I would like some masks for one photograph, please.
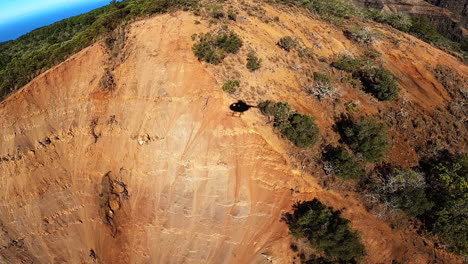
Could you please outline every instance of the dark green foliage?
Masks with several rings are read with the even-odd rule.
[[[342,58],[332,63],[331,65],[337,69],[352,73],[355,72],[359,71],[362,66],[363,62],[362,62],[361,58],[356,58],[348,56],[343,56]]]
[[[258,106],[264,115],[271,116],[275,117],[274,118],[275,123],[278,124],[284,121],[288,120],[289,117],[292,111],[291,106],[286,102],[278,102],[276,103],[272,101],[267,100],[259,104]]]
[[[226,92],[230,94],[232,94],[240,87],[240,83],[239,80],[228,80],[223,84],[222,89]]]
[[[282,134],[297,146],[301,148],[309,147],[317,142],[319,135],[319,130],[312,117],[292,112],[291,106],[286,102],[281,102],[265,101],[258,105],[263,114],[274,117],[274,124]]]
[[[283,49],[289,52],[290,51],[296,48],[298,44],[296,40],[290,36],[285,36],[287,37],[283,37],[278,41],[277,45]]]
[[[199,41],[193,45],[192,49],[195,55],[199,60],[214,64],[218,64],[222,62],[227,53],[237,53],[241,47],[242,47],[243,43],[239,36],[235,32],[229,31],[231,32],[222,32],[215,35],[208,33],[199,35]]]
[[[389,194],[388,200],[398,208],[404,211],[409,215],[414,217],[415,216],[421,215],[428,211],[433,207],[433,203],[430,202],[426,196],[425,189],[421,188],[412,187],[408,187],[391,194]]]
[[[164,12],[171,8],[193,6],[198,0],[126,0],[103,7],[84,14],[66,19],[49,26],[40,28],[20,37],[16,40],[0,43],[0,99],[4,98],[7,94],[23,86],[42,72],[63,61],[71,55],[88,46],[105,34],[113,30],[122,24],[138,17],[159,12]]]
[[[437,30],[434,25],[431,24],[429,20],[426,16],[419,16],[415,17],[411,17],[412,25],[409,30],[409,33],[413,35],[426,42],[431,43],[438,47],[448,49],[457,52],[462,52],[461,44],[452,41],[442,36]]]
[[[422,163],[426,173],[429,188],[427,192],[435,205],[432,210],[421,216],[421,218],[426,224],[432,232],[440,236],[444,242],[448,244],[450,250],[462,256],[468,256],[468,160],[468,155],[464,154],[457,157],[446,155],[437,160],[430,160]]]
[[[332,148],[327,151],[324,156],[325,160],[331,163],[333,170],[334,174],[339,177],[346,180],[351,179],[356,179],[360,178],[365,174],[365,170],[363,165],[351,154],[343,147],[336,148]]]
[[[380,23],[387,24],[399,30],[404,32],[408,32],[410,29],[412,25],[412,21],[410,17],[406,15],[393,13],[386,13],[379,10],[371,9],[364,9],[364,16],[369,19],[373,20]]]
[[[348,124],[345,122],[337,125],[341,129],[341,133],[344,140],[353,151],[362,155],[367,162],[375,162],[382,161],[391,145],[389,137],[387,135],[387,130],[383,123],[378,123],[374,118],[362,117],[359,121]]]
[[[262,60],[259,58],[257,56],[255,52],[252,51],[248,53],[247,58],[247,65],[246,65],[249,70],[252,71],[252,72],[257,70],[260,69]]]
[[[361,81],[364,87],[364,91],[370,93],[380,101],[387,101],[395,99],[398,95],[400,89],[394,77],[391,72],[386,69],[382,67],[373,68],[362,70],[360,74]]]
[[[216,46],[219,47],[228,53],[236,54],[240,49],[243,45],[243,41],[240,38],[235,32],[231,31],[228,33],[222,33],[216,36]]]
[[[358,261],[364,253],[364,247],[360,240],[359,234],[351,229],[349,220],[342,218],[339,211],[334,211],[323,204],[319,200],[315,200],[296,203],[293,207],[294,212],[285,214],[283,220],[288,224],[291,234],[297,238],[306,238],[310,243],[312,247],[323,252],[327,258],[338,261]]]
[[[287,122],[282,122],[279,126],[281,133],[298,147],[303,148],[309,147],[314,144],[318,141],[319,134],[319,130],[312,117],[296,113],[291,115]]]

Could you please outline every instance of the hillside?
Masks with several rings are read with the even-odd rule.
[[[354,19],[343,27],[300,8],[254,1],[233,1],[224,7],[237,10],[235,21],[224,17],[213,19],[213,8],[179,11],[145,17],[111,32],[112,46],[103,38],[53,68],[44,72],[0,103],[0,181],[3,189],[0,206],[0,260],[5,263],[300,263],[300,255],[290,247],[297,244],[302,254],[318,253],[303,240],[290,237],[287,223],[281,220],[297,201],[317,199],[336,210],[342,210],[342,217],[350,220],[352,229],[358,231],[365,249],[361,263],[463,263],[462,257],[448,252],[436,237],[418,228],[420,221],[399,211],[395,214],[379,213],[378,206],[370,206],[358,180],[345,181],[324,172],[322,153],[328,145],[339,145],[342,141],[335,124],[344,115],[354,119],[371,115],[387,125],[392,144],[383,161],[366,164],[367,173],[372,174],[382,163],[406,168],[417,166],[421,159],[446,150],[454,155],[467,153],[466,95],[468,67],[457,58],[422,41],[386,25]],[[255,106],[266,100],[289,102],[293,109],[313,117],[320,131],[318,142],[308,149],[298,148],[285,139],[259,109],[252,108],[240,116],[234,115],[228,106],[239,100]],[[400,91],[395,100],[380,101],[343,78],[351,75],[330,65],[344,55],[362,56],[372,49],[381,54],[374,64],[384,65],[396,78]],[[199,39],[194,34],[223,32],[225,25],[242,39],[243,45],[236,54],[228,54],[218,66],[198,60],[192,49]],[[337,91],[332,96],[318,99],[307,88],[314,83],[314,72],[327,74]],[[381,31],[378,39],[366,45],[352,40],[346,35],[346,26],[361,26]],[[285,36],[292,36],[313,54],[301,57],[297,51],[286,51],[276,44]],[[251,71],[246,66],[248,54],[253,51],[262,61],[259,70]],[[240,83],[237,92],[228,95],[221,88],[226,81],[235,79]]]

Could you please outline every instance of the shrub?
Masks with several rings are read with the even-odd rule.
[[[240,83],[239,80],[229,80],[225,82],[222,87],[223,91],[228,92],[226,93],[232,94],[240,87]]]
[[[361,242],[359,234],[351,229],[349,220],[342,218],[339,211],[334,211],[326,206],[318,200],[316,199],[310,201],[298,202],[293,207],[293,213],[286,213],[282,219],[287,223],[292,235],[297,238],[306,238],[312,247],[324,253],[329,258],[339,261],[349,261],[356,262],[360,259],[364,252],[364,247]]]
[[[354,58],[350,56],[343,56],[343,57],[336,61],[332,63],[332,66],[340,70],[346,71],[351,73],[359,71],[359,70],[362,66],[362,60],[359,58]]]
[[[319,99],[332,96],[335,94],[336,90],[333,86],[331,77],[329,75],[316,72],[314,74],[314,85],[311,90],[309,88],[308,93],[315,96]]]
[[[372,68],[364,70],[360,72],[360,78],[364,87],[364,91],[370,93],[380,101],[386,101],[395,99],[398,95],[400,89],[394,77],[391,72],[386,69],[382,67]]]
[[[382,34],[378,31],[371,30],[370,28],[366,27],[352,27],[351,29],[346,31],[345,34],[348,38],[358,43],[360,43],[368,45],[372,45],[376,40],[380,39]]]
[[[209,33],[203,34],[199,34],[199,39],[198,43],[195,43],[192,48],[195,55],[199,60],[214,64],[219,64],[223,60],[227,53],[237,53],[242,46],[243,42],[237,34],[231,31],[232,32],[222,32],[216,35],[213,35]]]
[[[399,30],[404,32],[408,32],[412,26],[412,22],[411,18],[407,15],[403,14],[390,13],[386,13],[379,10],[371,9],[365,9],[364,12],[364,17],[375,21],[381,23],[387,24]]]
[[[392,205],[399,209],[403,210],[409,215],[415,217],[423,214],[428,211],[433,207],[433,203],[429,201],[423,188],[408,187],[394,193],[386,194],[390,197],[387,198]]]
[[[228,19],[235,21],[237,20],[237,11],[236,11],[233,9],[229,9],[228,12]]]
[[[435,205],[432,210],[420,217],[432,232],[440,236],[448,246],[449,250],[463,256],[468,256],[468,229],[467,231],[468,222],[468,154],[463,154],[458,156],[446,155],[439,159],[430,160],[424,165],[427,179],[429,183],[427,192],[430,196],[431,200]]]
[[[292,111],[291,106],[286,102],[278,102],[276,103],[272,101],[267,100],[259,104],[259,107],[263,114],[269,116],[273,116],[275,120],[275,123],[279,124],[281,122],[288,120],[289,117]]]
[[[223,7],[219,5],[215,5],[208,7],[210,14],[213,18],[218,19],[223,18],[225,14],[224,13]]]
[[[361,178],[365,174],[365,170],[363,165],[351,154],[343,147],[336,148],[332,148],[325,153],[325,160],[332,165],[333,173],[337,176],[345,180]]]
[[[278,41],[277,45],[288,52],[296,48],[298,44],[296,39],[295,39],[290,36],[285,36],[287,37],[283,37]]]
[[[424,174],[411,168],[382,167],[379,172],[375,180],[374,178],[373,189],[380,197],[380,199],[392,208],[402,210],[411,216],[417,216],[426,212],[432,208],[433,204],[427,197],[425,192],[426,184]]]
[[[367,162],[375,162],[382,161],[391,145],[389,137],[387,135],[387,130],[385,126],[372,118],[363,117],[360,120],[349,125],[345,124],[341,125],[341,133],[344,140],[354,152],[362,155]]]
[[[312,117],[296,113],[291,115],[287,122],[283,122],[279,124],[279,128],[282,134],[298,147],[302,148],[306,148],[314,144],[318,141],[319,130]]]
[[[247,65],[246,65],[249,70],[252,71],[252,72],[257,70],[260,69],[262,60],[259,58],[257,56],[255,52],[252,51],[248,53],[247,58]]]

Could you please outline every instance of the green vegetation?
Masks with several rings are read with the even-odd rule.
[[[259,107],[263,114],[274,117],[274,124],[282,134],[298,147],[302,148],[306,148],[311,146],[317,142],[319,135],[319,130],[312,117],[293,112],[290,105],[286,102],[278,102],[266,101],[259,104]]]
[[[409,32],[410,29],[412,25],[412,21],[410,16],[402,14],[390,13],[388,13],[373,9],[364,9],[364,17],[368,19],[373,20],[380,23],[387,24],[401,31],[405,32]]]
[[[281,48],[287,51],[288,52],[296,48],[298,44],[298,41],[290,36],[285,36],[287,37],[283,37],[278,41],[277,45]]]
[[[231,31],[227,32],[224,31],[213,35],[210,33],[200,34],[198,42],[194,44],[192,48],[195,55],[199,60],[207,62],[213,64],[220,64],[225,57],[228,52],[233,54],[237,53],[244,43],[236,33]]]
[[[349,56],[344,56],[338,60],[333,62],[331,65],[336,68],[347,72],[352,73],[359,71],[363,64],[363,62],[361,58],[356,58]]]
[[[279,0],[279,2],[298,5],[302,6],[316,13],[320,14],[323,18],[331,20],[335,20],[338,18],[343,19],[347,19],[352,17],[356,15],[358,11],[353,5],[350,1],[340,0]]]
[[[315,123],[313,118],[307,115],[297,114],[299,113],[295,113],[290,116],[287,122],[281,123],[279,127],[282,134],[297,146],[297,147],[304,148],[310,147],[318,141],[319,133],[319,129]]]
[[[368,162],[375,162],[382,161],[391,145],[390,140],[387,134],[387,130],[384,124],[378,123],[375,119],[367,117],[363,117],[356,122],[349,123],[345,121],[341,122],[337,127],[341,130],[341,134],[345,142],[354,152],[359,154]]]
[[[395,99],[398,95],[400,89],[394,77],[390,71],[383,67],[372,67],[372,68],[360,71],[360,78],[366,92],[370,93],[380,101],[387,101]]]
[[[229,9],[228,12],[228,19],[235,21],[237,20],[237,11],[233,9]]]
[[[436,205],[430,210],[419,217],[426,223],[430,231],[440,236],[443,240],[449,246],[449,250],[463,256],[468,256],[468,232],[467,228],[468,224],[468,154],[464,154],[456,156],[447,155],[437,160],[431,160],[426,162],[423,166],[428,184],[428,188],[426,192],[429,196],[430,200]]]
[[[358,262],[364,253],[364,247],[361,242],[359,234],[351,229],[349,220],[342,218],[339,211],[333,211],[333,209],[326,206],[318,200],[316,199],[310,201],[298,202],[293,207],[294,213],[285,213],[283,220],[288,224],[291,234],[297,238],[306,238],[312,247],[324,253],[327,259],[343,263]]]
[[[371,186],[373,192],[379,195],[382,203],[389,205],[393,208],[403,210],[411,216],[417,216],[422,214],[431,209],[433,205],[428,199],[425,193],[425,189],[426,185],[423,173],[410,168],[392,168],[394,167],[387,168],[385,167],[379,171],[377,179],[373,180]]]
[[[365,170],[363,165],[351,154],[343,147],[339,147],[337,148],[332,148],[327,151],[324,156],[326,162],[330,162],[334,174],[339,177],[345,180],[361,178],[365,174]]]
[[[259,106],[258,106],[263,114],[268,116],[272,116],[274,117],[274,121],[277,125],[278,124],[287,120],[292,112],[292,109],[288,102],[275,102],[268,100],[259,104]]]
[[[262,59],[258,58],[255,52],[251,51],[250,51],[247,56],[247,65],[246,65],[249,70],[252,71],[252,72],[257,70],[260,69],[262,61]]]
[[[404,168],[385,167],[379,170],[376,178],[371,179],[367,186],[380,197],[381,202],[395,209],[403,210],[409,215],[420,219],[427,230],[437,235],[448,246],[448,250],[465,257],[468,256],[468,212],[468,154],[454,156],[443,151],[439,157],[423,160],[418,168]]]
[[[239,80],[229,80],[225,82],[222,87],[223,91],[228,92],[226,93],[232,94],[237,91],[237,90],[240,86],[240,84]]]
[[[105,34],[112,31],[122,24],[142,16],[165,12],[172,8],[190,7],[196,5],[197,0],[126,0],[94,10],[85,14],[69,18],[56,23],[33,31],[15,40],[6,42],[0,43],[0,99],[31,81],[36,76],[84,48],[88,46]]]

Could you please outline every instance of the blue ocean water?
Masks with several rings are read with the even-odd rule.
[[[5,22],[0,22],[0,42],[15,39],[33,30],[44,26],[49,25],[64,19],[70,17],[85,13],[108,4],[109,4],[110,0],[97,0],[95,1],[74,2],[69,4],[57,6],[53,8],[44,10],[36,13],[15,18]]]

